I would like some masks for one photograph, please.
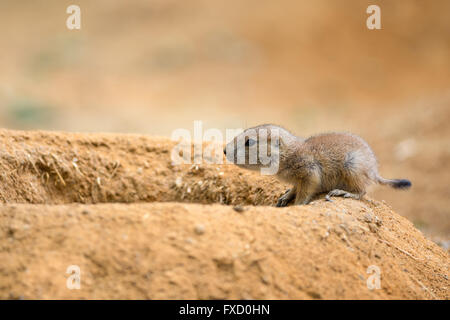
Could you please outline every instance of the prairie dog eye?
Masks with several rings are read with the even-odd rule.
[[[255,140],[249,138],[246,142],[245,145],[247,147],[253,146],[256,142]]]

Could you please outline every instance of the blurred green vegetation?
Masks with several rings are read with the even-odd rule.
[[[58,71],[65,68],[70,67],[77,63],[81,55],[82,49],[82,41],[80,37],[76,36],[56,36],[40,48],[38,52],[31,56],[29,64],[29,69],[32,76],[41,76],[51,72]]]
[[[23,129],[27,129],[43,125],[50,126],[56,117],[56,109],[52,106],[36,100],[29,98],[18,98],[9,103],[6,108],[6,116],[7,120],[13,127]]]

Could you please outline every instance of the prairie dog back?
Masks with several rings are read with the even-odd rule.
[[[298,154],[312,154],[321,171],[321,185],[320,192],[325,192],[329,191],[334,187],[338,189],[349,187],[347,191],[357,192],[362,190],[372,183],[376,183],[378,175],[378,166],[376,158],[373,152],[366,142],[361,138],[355,135],[347,133],[329,133],[312,136],[299,146]]]

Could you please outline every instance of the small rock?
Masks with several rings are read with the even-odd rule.
[[[245,210],[242,206],[238,205],[237,205],[233,207],[233,210],[240,213],[244,212]]]
[[[374,218],[373,214],[369,212],[367,212],[364,216],[364,221],[369,223],[373,222]]]
[[[322,235],[322,239],[327,239],[329,237],[330,233],[329,232],[330,228],[328,227],[327,231]]]
[[[334,228],[333,227],[333,231],[339,236],[341,236],[343,234],[343,230],[342,229]]]
[[[170,240],[175,240],[177,238],[177,234],[174,232],[170,232],[169,234],[168,232],[167,238]]]
[[[377,226],[381,226],[382,224],[382,220],[376,216],[375,217],[375,223]]]
[[[369,228],[371,232],[375,233],[379,230],[378,229],[377,225],[373,223],[369,223]]]
[[[270,284],[270,278],[266,275],[262,275],[261,277],[261,281],[265,284]]]
[[[205,227],[202,225],[196,225],[194,229],[195,233],[199,235],[201,235],[205,233]]]

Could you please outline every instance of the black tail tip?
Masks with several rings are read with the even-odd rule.
[[[393,183],[393,187],[397,189],[406,189],[411,187],[412,185],[412,184],[409,180],[405,179],[395,179]]]

